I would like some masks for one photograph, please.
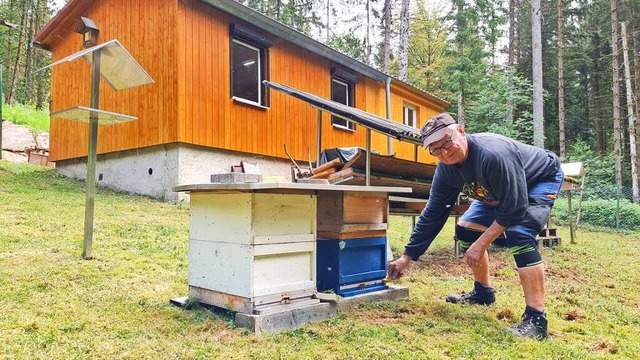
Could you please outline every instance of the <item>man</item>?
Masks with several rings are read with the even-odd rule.
[[[421,130],[424,147],[439,160],[433,181],[428,204],[422,212],[402,256],[389,264],[389,278],[398,278],[412,260],[416,261],[425,252],[444,225],[458,196],[462,192],[475,200],[456,225],[455,232],[475,281],[473,290],[461,295],[451,295],[446,298],[448,303],[489,305],[495,302],[495,290],[490,283],[487,248],[497,238],[503,234],[516,262],[519,276],[524,292],[526,307],[520,323],[506,330],[519,337],[547,338],[547,322],[544,310],[545,293],[544,266],[537,244],[536,238],[547,222],[563,178],[559,160],[556,155],[543,149],[524,144],[500,135],[487,133],[468,134],[447,114],[439,114],[429,120]]]

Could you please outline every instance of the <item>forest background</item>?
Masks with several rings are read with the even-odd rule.
[[[380,70],[445,99],[453,104],[449,110],[470,133],[486,131],[504,134],[521,141],[550,149],[559,154],[564,162],[584,161],[588,174],[588,191],[585,199],[612,199],[638,203],[638,154],[640,147],[636,139],[640,134],[638,98],[640,91],[640,0],[477,0],[243,0],[242,3]],[[31,40],[63,4],[64,0],[0,0],[0,61],[2,65],[3,107],[20,106],[48,111],[50,71],[35,72],[50,63],[50,54],[31,45]]]

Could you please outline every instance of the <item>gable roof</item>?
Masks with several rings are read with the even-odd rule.
[[[340,65],[357,72],[376,81],[401,83],[424,96],[444,108],[450,105],[447,101],[409,84],[396,79],[391,76],[324,44],[323,44],[300,32],[259,12],[233,0],[198,0],[232,16],[240,19],[276,36]],[[67,4],[36,34],[33,40],[34,45],[49,51],[51,44],[73,32],[76,23],[85,10],[97,0],[69,0]]]

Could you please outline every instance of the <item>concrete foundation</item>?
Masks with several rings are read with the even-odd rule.
[[[169,144],[99,155],[98,154],[96,168],[96,180],[98,185],[132,193],[146,195],[173,202],[187,199],[188,195],[171,191],[172,187],[185,184],[210,183],[211,174],[228,173],[233,165],[238,165],[242,161],[246,161],[256,164],[265,179],[274,178],[279,178],[285,181],[291,181],[291,164],[289,160],[219,149],[209,148],[185,144]],[[86,158],[78,158],[56,162],[56,168],[59,173],[69,177],[86,180]]]
[[[328,319],[336,313],[336,309],[328,303],[320,303],[312,305],[260,315],[236,313],[235,317],[236,325],[248,329],[258,336],[264,333],[278,333],[287,330],[293,330],[301,327],[309,323],[322,321]]]
[[[340,311],[346,310],[358,304],[365,302],[372,302],[405,299],[409,297],[409,291],[407,287],[391,287],[388,289],[345,298],[339,297],[334,297],[334,300],[313,304],[296,306],[295,307],[283,305],[280,311],[276,305],[269,311],[259,314],[250,314],[235,312],[234,319],[237,326],[248,329],[255,335],[259,336],[264,333],[277,333],[287,330],[293,330],[301,327],[309,323],[323,321],[330,318]],[[188,301],[187,297],[170,299],[170,303],[179,307],[183,307]]]

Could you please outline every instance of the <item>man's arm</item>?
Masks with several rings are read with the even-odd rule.
[[[480,261],[485,252],[491,243],[503,233],[507,229],[502,226],[495,220],[488,229],[484,231],[482,235],[469,247],[465,253],[465,257],[467,262],[469,266],[475,267],[480,265]]]
[[[460,191],[456,185],[456,181],[439,166],[433,180],[432,186],[428,203],[421,213],[408,243],[402,256],[389,264],[388,276],[391,278],[396,278],[400,276],[402,270],[408,266],[412,260],[417,260],[421,255],[425,253],[429,246],[445,224]]]

